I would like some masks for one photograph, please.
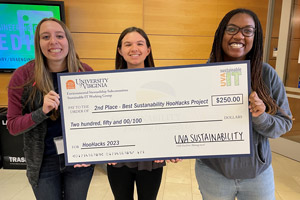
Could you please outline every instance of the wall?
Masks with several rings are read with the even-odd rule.
[[[300,143],[300,111],[299,113],[300,107],[300,90],[298,84],[300,76],[300,63],[298,62],[300,51],[300,0],[294,0],[293,11],[291,21],[291,33],[289,41],[288,57],[287,66],[286,79],[285,83],[286,87],[293,88],[293,91],[289,90],[286,92],[291,95],[297,95],[297,98],[289,97],[289,102],[290,106],[293,116],[294,121],[293,122],[293,126],[290,132],[289,132],[282,137],[292,140]]]
[[[261,21],[263,27],[265,28],[268,8],[268,0],[174,0],[111,0],[65,0],[66,23],[72,33],[75,43],[77,51],[82,61],[90,65],[96,70],[110,70],[114,68],[114,60],[117,42],[120,33],[126,28],[130,26],[136,26],[144,29],[150,39],[156,66],[184,65],[189,64],[205,63],[209,55],[213,39],[214,33],[222,17],[229,11],[235,8],[244,7],[252,10],[256,12]],[[7,106],[7,87],[11,74],[0,74],[0,106]]]

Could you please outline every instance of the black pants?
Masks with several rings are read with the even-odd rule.
[[[125,166],[120,168],[112,167],[111,165],[107,165],[107,170],[109,182],[113,193],[116,200],[133,200],[134,194],[134,182],[136,182],[137,192],[139,200],[155,200],[157,196],[159,189],[162,177],[163,167],[151,171],[143,170],[137,170],[137,168],[129,168]]]

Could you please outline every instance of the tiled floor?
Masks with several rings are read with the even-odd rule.
[[[182,162],[175,164],[172,163],[167,165],[164,170],[163,178],[158,197],[158,200],[202,200],[199,190],[197,188],[197,184],[194,171],[194,160],[183,160]],[[300,163],[277,154],[273,153],[273,164],[275,177],[276,191],[276,200],[300,200]],[[7,170],[0,169],[0,200],[29,200],[34,199],[34,196],[28,182],[25,174],[25,170]],[[88,195],[88,200],[113,200],[113,198],[105,172],[100,165],[97,165]]]

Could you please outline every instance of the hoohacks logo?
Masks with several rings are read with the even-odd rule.
[[[66,83],[66,89],[75,89],[75,82],[72,80],[68,80]]]
[[[220,83],[221,87],[228,86],[238,86],[239,84],[239,78],[242,73],[241,72],[241,68],[240,68],[236,67],[238,68],[228,69],[224,69],[220,70]]]

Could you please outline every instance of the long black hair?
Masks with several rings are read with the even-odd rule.
[[[264,83],[262,78],[263,50],[263,32],[260,21],[257,16],[253,11],[247,9],[239,8],[230,11],[224,16],[219,25],[215,33],[215,35],[212,50],[210,56],[210,62],[220,62],[224,61],[224,55],[225,53],[222,48],[222,42],[226,27],[232,17],[237,14],[242,13],[247,14],[253,18],[255,25],[255,31],[252,49],[249,52],[246,56],[246,60],[250,60],[251,66],[251,84],[252,90],[257,92],[258,96],[262,99],[266,106],[266,112],[272,114],[276,114],[277,110],[278,110],[278,106],[274,100],[270,97],[268,89]]]

